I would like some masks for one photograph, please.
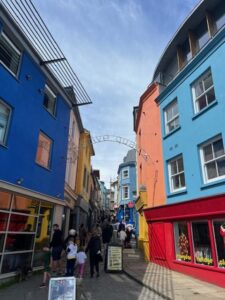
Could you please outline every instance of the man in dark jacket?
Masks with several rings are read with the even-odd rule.
[[[113,227],[110,223],[110,220],[106,220],[102,228],[102,240],[104,248],[104,269],[106,272],[107,266],[107,258],[108,248],[108,244],[110,243],[113,233]]]
[[[52,267],[52,271],[60,273],[60,267],[61,253],[63,249],[63,239],[62,232],[59,228],[59,226],[58,224],[54,224],[53,227],[54,232],[53,235],[51,243],[50,241],[50,246],[52,249],[52,262],[53,260]]]
[[[89,241],[85,251],[87,253],[89,250],[90,274],[91,278],[93,277],[94,273],[94,266],[95,268],[97,273],[96,277],[99,277],[99,263],[101,259],[101,242],[100,238],[96,229],[94,229],[92,233],[92,235]]]

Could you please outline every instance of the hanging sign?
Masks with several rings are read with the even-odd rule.
[[[108,246],[107,261],[107,271],[112,272],[122,272],[122,246]]]
[[[55,278],[51,278],[50,280],[49,287],[48,300],[64,300],[62,299],[71,300],[76,300],[76,282],[75,277],[57,277]]]

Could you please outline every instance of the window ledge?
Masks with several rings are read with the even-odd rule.
[[[165,135],[164,135],[163,139],[166,139],[167,138],[176,132],[181,129],[181,126],[178,127]]]
[[[9,147],[4,144],[0,143],[0,147],[7,149],[9,149],[7,148]]]
[[[173,196],[178,196],[183,194],[187,194],[187,189],[183,189],[183,190],[178,191],[168,194],[167,195],[168,198],[175,197]]]
[[[56,120],[56,116],[53,114],[43,105],[43,106],[46,112],[47,111],[52,117],[53,118]]]
[[[51,169],[48,167],[46,167],[40,164],[36,161],[36,163],[35,161],[36,165],[40,167],[41,168],[42,168],[47,171],[51,172]]]
[[[192,120],[195,120],[196,119],[201,115],[213,107],[218,104],[218,101],[216,100],[209,105],[203,109],[199,112],[194,115],[194,117],[192,117]]]
[[[201,186],[200,189],[202,190],[216,186],[223,185],[225,184],[225,179],[220,179],[222,180],[218,180],[213,182],[207,183]]]

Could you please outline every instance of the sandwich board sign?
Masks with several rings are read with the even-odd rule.
[[[76,300],[76,282],[75,277],[56,277],[50,279],[49,287],[48,300]]]
[[[123,269],[122,264],[122,246],[110,245],[108,246],[107,261],[107,271],[110,272],[122,272]]]

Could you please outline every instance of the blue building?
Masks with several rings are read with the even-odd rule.
[[[41,41],[37,42],[37,36],[32,41],[32,36],[27,35],[26,29],[18,26],[20,20],[15,20],[14,12],[1,1],[0,6],[0,134],[0,278],[6,274],[14,275],[18,268],[29,267],[38,267],[42,264],[41,255],[43,246],[49,242],[53,222],[62,226],[64,219],[64,190],[69,124],[71,108],[79,104],[79,96],[76,100],[72,85],[64,86],[51,67],[58,60],[45,60],[40,51],[41,47]],[[22,13],[16,5],[12,7],[17,10],[17,17]],[[37,17],[32,10],[33,18]]]
[[[117,218],[120,222],[123,218],[127,224],[131,224],[136,225],[136,212],[135,208],[136,192],[136,150],[133,149],[128,151],[127,155],[124,157],[123,161],[124,162],[119,165],[118,171],[119,189],[119,209],[117,214]]]
[[[163,154],[166,188],[166,206],[146,210],[146,216],[151,234],[151,259],[159,263],[164,259],[169,267],[201,278],[220,285],[225,286],[224,281],[225,253],[222,229],[225,222],[225,150],[224,146],[225,130],[224,118],[225,106],[224,72],[225,64],[225,1],[200,1],[200,3],[181,26],[165,50],[156,68],[153,79],[161,84],[161,94],[156,100],[160,107],[161,114]]]

